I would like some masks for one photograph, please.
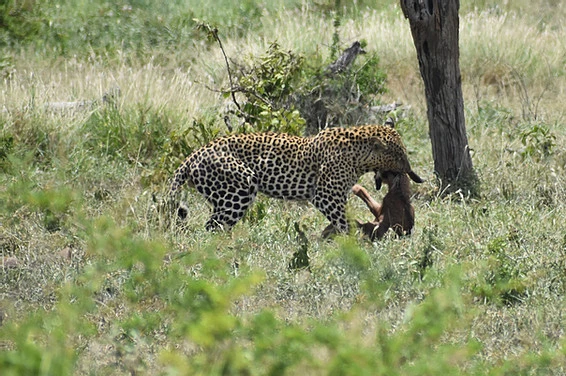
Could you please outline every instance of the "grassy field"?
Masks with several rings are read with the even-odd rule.
[[[48,2],[38,0],[1,4],[0,115],[0,368],[3,374],[215,374],[488,375],[566,375],[566,150],[566,51],[565,4],[553,0],[463,2],[460,14],[461,65],[468,137],[475,169],[482,183],[479,197],[447,196],[438,191],[433,169],[424,95],[409,27],[396,2],[342,2],[336,17],[336,2],[264,1],[217,1],[210,5],[180,0],[163,5],[147,1],[123,1],[115,4],[76,0]],[[316,68],[330,63],[334,47],[342,49],[362,39],[369,54],[359,57],[355,68],[361,71],[371,56],[378,58],[387,91],[368,98],[368,105],[401,101],[405,107],[395,113],[414,170],[428,181],[412,187],[417,221],[411,238],[388,237],[373,244],[358,234],[325,240],[319,236],[328,222],[311,205],[260,197],[245,219],[229,233],[208,233],[203,228],[211,210],[195,191],[186,190],[189,218],[180,226],[158,208],[170,174],[189,151],[216,135],[228,132],[222,118],[234,104],[218,90],[229,86],[223,53],[193,19],[216,25],[227,56],[245,66],[266,53],[273,41],[304,59],[303,83],[315,77]],[[352,218],[371,219],[361,200],[351,198],[347,211]],[[309,269],[289,270],[293,255],[307,250]],[[374,190],[372,175],[360,181],[378,199],[384,194]]]

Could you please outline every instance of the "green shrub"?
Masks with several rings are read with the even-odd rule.
[[[253,58],[249,68],[240,67],[236,73],[234,86],[225,91],[226,99],[235,91],[243,94],[246,100],[242,105],[235,103],[238,108],[236,115],[243,119],[243,127],[238,131],[246,131],[248,124],[253,131],[275,131],[296,134],[314,134],[327,127],[356,125],[370,121],[377,116],[369,108],[377,96],[385,92],[385,73],[380,69],[378,56],[374,55],[360,67],[356,65],[343,72],[331,74],[326,67],[330,64],[307,66],[304,61],[322,61],[315,58],[307,59],[290,51],[283,51],[277,43],[272,43],[264,55]]]
[[[487,269],[483,271],[481,279],[474,284],[472,290],[474,294],[483,300],[497,304],[510,305],[522,302],[528,292],[529,285],[520,263],[511,256],[509,249],[511,245],[509,238],[502,237],[498,237],[491,240],[487,246],[490,256],[487,261]]]
[[[21,42],[29,42],[40,35],[41,27],[41,9],[35,1],[25,1],[9,0],[0,4],[0,35],[0,46],[7,47],[15,47]]]
[[[541,160],[553,154],[554,150],[553,150],[556,145],[556,136],[550,131],[548,127],[542,124],[534,124],[521,131],[520,136],[520,140],[525,149],[520,153],[524,157],[531,157]]]
[[[366,58],[360,67],[354,71],[355,82],[357,83],[360,93],[368,97],[370,97],[365,99],[369,102],[373,101],[373,98],[387,91],[386,85],[386,73],[380,66],[380,61],[377,55],[373,54],[368,58]]]
[[[246,123],[250,124],[254,131],[275,131],[296,134],[301,133],[304,122],[300,114],[293,106],[288,104],[289,98],[297,88],[305,58],[290,51],[283,51],[277,43],[272,43],[264,55],[254,58],[250,68],[239,70],[237,78],[237,87],[232,89],[244,94],[245,100],[238,115],[242,116]],[[225,93],[226,97],[231,93]]]

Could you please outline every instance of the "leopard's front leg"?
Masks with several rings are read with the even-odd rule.
[[[348,233],[349,228],[345,212],[346,200],[335,196],[333,197],[328,193],[323,191],[318,192],[312,200],[313,205],[332,223],[323,231],[323,237],[326,237],[336,232],[344,233]]]
[[[331,235],[333,232],[348,233],[349,227],[345,211],[348,195],[357,178],[352,172],[344,171],[337,171],[333,169],[329,169],[328,166],[323,166],[317,182],[315,194],[311,202],[331,223],[332,228],[328,227],[322,232],[324,237]]]

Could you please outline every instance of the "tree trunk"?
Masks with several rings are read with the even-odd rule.
[[[453,191],[461,189],[467,194],[477,193],[477,180],[471,160],[465,126],[464,108],[459,63],[459,0],[400,0],[405,17],[409,20],[412,35],[416,49],[420,70],[424,83],[427,106],[427,112],[435,172],[440,180],[442,189]]]

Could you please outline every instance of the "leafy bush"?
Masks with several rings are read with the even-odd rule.
[[[248,123],[255,131],[266,131],[270,130],[295,134],[314,134],[327,127],[346,126],[369,122],[375,119],[376,115],[369,107],[378,95],[385,92],[385,74],[379,67],[379,59],[374,55],[359,68],[351,67],[343,72],[331,73],[328,67],[329,63],[319,66],[306,66],[305,58],[290,51],[282,51],[278,43],[272,43],[264,55],[253,58],[250,68],[241,66],[236,72],[234,86],[225,91],[225,97],[229,97],[235,91],[243,94],[246,100],[242,106],[235,102],[239,110],[235,113],[245,121],[241,131],[245,130]],[[321,61],[309,58],[308,61]]]
[[[549,129],[549,128],[542,124],[535,124],[529,128],[522,130],[520,136],[521,142],[525,148],[521,154],[524,157],[533,157],[539,159],[545,158],[551,155],[556,144],[556,137]]]
[[[255,58],[250,68],[241,68],[238,72],[238,77],[237,87],[231,89],[243,93],[246,100],[241,109],[242,115],[245,119],[246,123],[250,123],[253,129],[257,131],[276,131],[294,134],[299,134],[304,122],[299,112],[295,110],[292,104],[288,104],[288,99],[295,89],[299,80],[303,66],[304,58],[289,51],[283,51],[277,43],[272,43],[264,55]]]
[[[378,114],[372,111],[371,106],[377,103],[379,95],[385,93],[385,75],[379,67],[377,56],[373,56],[359,68],[355,65],[350,69],[344,72],[330,75],[325,71],[325,67],[317,67],[318,72],[307,79],[302,89],[297,91],[293,96],[297,107],[306,120],[305,134],[315,134],[325,128],[339,126],[350,126],[375,122]]]

